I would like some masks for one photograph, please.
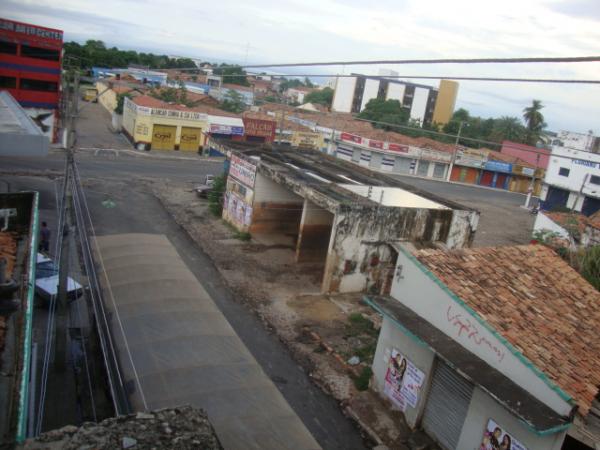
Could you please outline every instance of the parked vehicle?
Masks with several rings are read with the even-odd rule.
[[[53,260],[49,258],[41,253],[37,253],[35,293],[45,301],[50,301],[52,296],[57,295],[58,291],[58,285],[59,277],[58,270]],[[69,276],[67,279],[67,298],[70,300],[74,300],[83,294],[83,287]]]
[[[210,174],[209,174],[205,176],[205,178],[204,183],[195,187],[194,190],[199,197],[203,198],[207,198],[209,193],[213,191],[212,190],[214,182],[214,175]]]

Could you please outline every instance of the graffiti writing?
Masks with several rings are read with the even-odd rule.
[[[499,362],[502,362],[505,356],[505,351],[497,346],[487,338],[481,335],[479,330],[475,323],[469,318],[460,313],[451,313],[452,306],[449,306],[447,312],[447,321],[457,329],[457,337],[464,337],[479,346],[488,347],[496,356]]]

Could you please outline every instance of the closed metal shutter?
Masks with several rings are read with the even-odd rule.
[[[198,152],[200,144],[200,139],[202,131],[200,128],[182,127],[181,132],[180,142],[179,149],[183,151],[193,151]]]
[[[473,392],[473,385],[440,360],[438,360],[435,371],[422,422],[423,428],[444,447],[449,450],[455,450],[463,427]]]
[[[407,158],[400,157],[396,157],[393,171],[397,173],[406,174],[410,173],[411,166],[412,160]]]
[[[159,125],[155,124],[153,127],[151,147],[154,150],[174,150],[175,145],[176,133],[177,127],[173,126]]]

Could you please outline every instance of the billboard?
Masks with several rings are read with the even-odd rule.
[[[320,133],[306,132],[294,132],[292,136],[291,144],[294,146],[303,148],[320,149],[324,144],[323,138]]]
[[[396,152],[405,153],[409,153],[409,147],[406,145],[395,144],[393,143],[388,143],[388,150]]]
[[[247,118],[243,118],[245,134],[246,135],[261,137],[264,137],[266,141],[273,141],[275,137],[276,123],[275,121],[258,119]]]
[[[256,165],[253,164],[235,155],[231,155],[231,162],[229,170],[229,174],[248,187],[253,188],[255,183],[256,171]]]
[[[463,148],[456,151],[456,155],[455,164],[468,167],[481,168],[484,166],[487,160],[487,152],[479,150]]]
[[[362,137],[348,133],[344,132],[343,131],[340,135],[341,140],[346,141],[353,142],[359,144],[361,144],[363,140]]]
[[[209,133],[219,134],[236,135],[240,135],[240,136],[244,134],[244,127],[227,125],[217,124],[210,124]]]

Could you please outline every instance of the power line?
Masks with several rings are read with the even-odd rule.
[[[245,65],[236,67],[249,68],[291,67],[326,66],[368,65],[389,64],[393,65],[410,64],[511,64],[534,63],[571,63],[600,62],[600,56],[585,56],[581,57],[535,57],[513,58],[456,58],[434,59],[416,59],[394,60],[370,60],[348,61],[310,62]]]

